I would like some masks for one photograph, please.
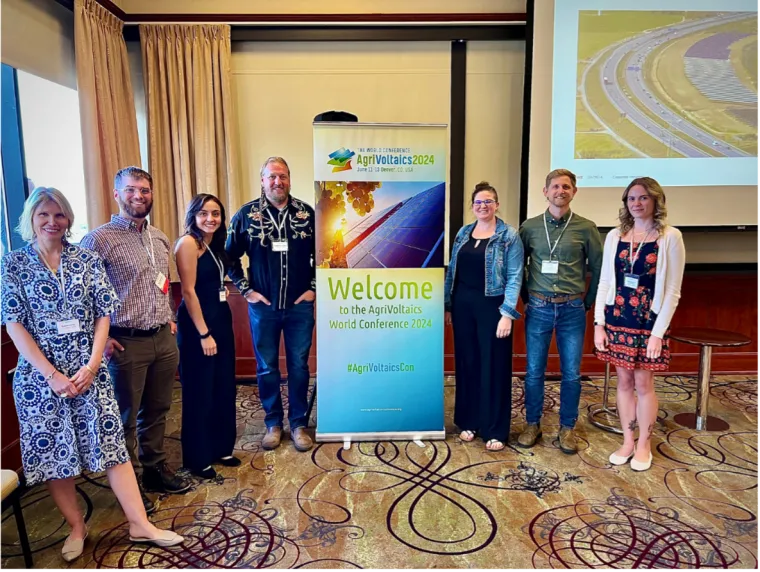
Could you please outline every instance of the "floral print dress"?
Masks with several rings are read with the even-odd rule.
[[[657,314],[651,310],[652,299],[654,295],[659,246],[656,241],[643,244],[631,270],[630,249],[633,248],[634,256],[640,244],[620,241],[617,249],[615,265],[616,273],[616,290],[615,303],[605,307],[606,331],[609,343],[608,351],[604,352],[595,351],[597,356],[601,361],[608,361],[613,365],[632,370],[637,369],[656,371],[664,371],[668,369],[670,360],[669,340],[667,334],[663,339],[661,356],[655,359],[646,358],[646,349]],[[624,281],[626,273],[634,273],[639,276],[638,287],[634,289],[625,286]]]
[[[94,339],[95,319],[112,314],[120,305],[117,295],[108,279],[101,259],[95,252],[65,243],[60,264],[64,271],[66,306],[58,278],[52,275],[31,245],[5,254],[0,265],[2,282],[1,323],[17,322],[23,326],[46,357],[64,376],[71,377],[89,360]],[[44,481],[74,477],[86,470],[99,472],[129,460],[118,406],[106,363],[102,361],[92,384],[84,393],[73,398],[56,396],[44,378],[50,372],[37,370],[21,355],[13,378],[13,392],[19,422],[22,462],[27,485],[31,486]],[[71,318],[79,319],[81,332],[59,334],[56,323]]]

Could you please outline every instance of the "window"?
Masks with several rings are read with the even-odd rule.
[[[22,71],[18,69],[17,78],[24,160],[27,180],[29,190],[39,186],[54,187],[61,191],[70,202],[75,216],[71,241],[77,243],[87,232],[87,206],[84,181],[83,151],[81,134],[78,95],[77,91]]]
[[[18,95],[16,87],[16,70],[2,63],[1,70],[2,75],[1,82],[2,103],[0,124],[2,132],[1,146],[2,156],[2,174],[0,188],[0,216],[1,254],[20,247],[24,244],[20,236],[13,230],[16,225],[22,211],[24,202],[27,196],[18,104]]]

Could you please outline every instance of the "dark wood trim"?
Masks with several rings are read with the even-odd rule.
[[[464,221],[465,149],[466,123],[466,87],[467,65],[467,42],[462,40],[456,40],[451,43],[451,66],[450,125],[449,129],[450,139],[449,190],[449,249],[451,249],[458,230],[462,227]]]
[[[130,16],[110,0],[96,0],[100,5],[123,22],[126,22]],[[59,4],[72,11],[74,7],[74,0],[54,0]]]
[[[709,272],[732,273],[757,274],[758,270],[758,263],[726,263],[687,263],[685,269],[686,274]]]
[[[740,226],[734,225],[710,226],[680,226],[679,224],[678,229],[684,233],[703,233],[708,232],[712,233],[721,232],[729,232],[758,233],[758,225],[744,225]],[[607,233],[615,227],[599,227],[600,232]]]
[[[495,26],[487,25],[456,26],[436,25],[421,26],[401,25],[374,26],[368,25],[345,26],[333,25],[298,25],[233,26],[231,32],[231,41],[236,42],[296,42],[319,41],[452,41],[460,40],[471,41],[522,41],[525,36],[525,26],[520,24]],[[126,41],[139,41],[139,28],[135,25],[125,25],[123,33]]]
[[[417,26],[399,25],[360,25],[356,26],[324,25],[317,24],[298,26],[289,25],[269,26],[233,26],[231,36],[232,41],[264,41],[268,42],[281,41],[446,41],[462,40],[493,41],[523,40],[525,26],[520,24],[510,25],[460,25],[456,26],[438,25],[421,25]],[[125,33],[130,28],[126,26]]]
[[[528,187],[529,181],[530,128],[531,124],[532,77],[533,61],[534,27],[534,17],[535,9],[534,0],[527,0],[527,13],[525,31],[525,61],[524,84],[523,109],[521,159],[519,213],[519,219],[521,223],[527,219],[528,195],[530,191]]]

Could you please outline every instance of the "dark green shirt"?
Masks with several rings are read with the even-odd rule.
[[[543,214],[525,221],[519,231],[524,246],[525,260],[525,288],[523,288],[523,300],[526,300],[528,291],[535,291],[546,295],[577,294],[585,293],[584,304],[589,310],[594,304],[601,271],[603,247],[600,234],[595,223],[574,213],[569,225],[570,211],[557,221],[547,210]],[[550,250],[543,221],[545,216],[552,246],[562,231],[567,226],[552,256],[552,260],[559,260],[559,269],[557,274],[545,274],[541,272],[543,261],[548,261]],[[590,286],[586,292],[586,279],[587,269],[591,274]]]

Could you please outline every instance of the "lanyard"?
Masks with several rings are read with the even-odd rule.
[[[141,240],[142,244],[150,258],[154,270],[156,266],[155,259],[154,245],[153,243],[152,236],[150,233],[147,223],[145,223],[145,227],[144,232],[148,235],[151,248],[149,252],[146,245],[145,246],[144,240],[141,235]]]
[[[63,250],[61,253],[61,259],[59,264],[60,276],[60,281],[57,273],[53,270],[51,265],[48,262],[41,250],[37,250],[38,254],[44,265],[53,275],[60,288],[63,298],[63,307],[65,312],[68,306],[67,301],[65,285],[64,265],[63,256]]]
[[[647,232],[643,239],[639,244],[634,257],[633,250],[633,246],[635,238],[632,229],[631,241],[631,245],[629,249],[630,272],[633,273],[633,266],[638,259],[640,251],[651,232],[652,228],[650,228]]]
[[[544,213],[543,219],[546,235],[547,243],[550,249],[549,256],[549,260],[551,261],[554,252],[558,244],[566,229],[568,228],[571,221],[574,213],[571,212],[567,222],[557,238],[553,246],[552,245],[550,239],[547,222],[546,221],[546,214]]]
[[[224,284],[224,268],[222,262],[218,260],[210,248],[204,243],[204,248],[208,251],[215,263],[219,270],[220,281],[222,288]]]
[[[278,228],[278,239],[282,240],[282,234],[287,217],[287,215],[281,220],[279,224],[277,222],[274,218],[269,209],[267,209],[267,213],[275,226]],[[281,214],[284,211],[280,211]],[[285,238],[287,238],[287,234],[286,236]],[[278,217],[279,219],[279,214]]]

